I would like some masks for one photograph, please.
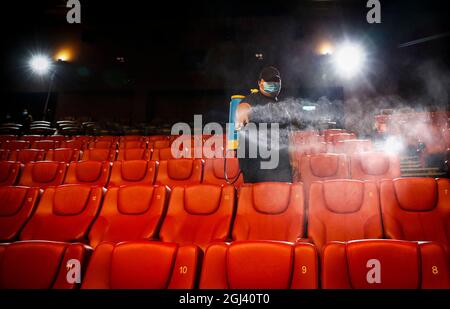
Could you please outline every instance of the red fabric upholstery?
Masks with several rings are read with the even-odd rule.
[[[423,243],[388,240],[366,240],[364,241],[354,241],[347,243],[329,243],[323,248],[321,288],[330,289],[419,289],[450,288],[447,259],[443,248],[436,243]]]
[[[224,158],[217,158],[215,159],[205,159],[204,172],[202,183],[206,184],[223,185],[227,184],[224,173]],[[240,172],[238,158],[227,158],[227,175],[229,180],[235,180],[239,173]],[[241,186],[244,183],[242,173],[238,178],[234,184],[237,187]]]
[[[40,194],[39,188],[32,188],[17,186],[13,187],[6,186],[4,187],[0,187],[0,241],[10,241],[16,239],[19,232],[23,227],[25,223],[31,215],[35,208]]]
[[[234,187],[230,186],[225,187],[210,185],[195,185],[186,187],[175,187],[172,192],[168,210],[160,232],[160,240],[168,242],[176,242],[182,244],[195,244],[199,246],[203,249],[210,243],[214,241],[224,241],[228,239],[232,220],[234,205],[235,194]]]
[[[36,187],[45,188],[51,186],[57,186],[63,183],[64,178],[66,171],[67,166],[65,163],[50,161],[42,161],[40,162],[32,162],[25,164],[24,169],[19,181],[19,185],[24,186]]]
[[[74,149],[70,148],[58,148],[56,149],[47,151],[46,158],[47,161],[56,161],[60,162],[69,163],[73,161],[78,161],[80,158],[81,151],[79,150]]]
[[[127,186],[111,188],[106,193],[99,216],[95,221],[89,234],[90,245],[96,247],[101,241],[123,241],[130,240],[151,239],[157,237],[158,230],[162,221],[162,216],[165,210],[168,194],[166,187],[154,187],[147,185],[140,185],[136,186]]]
[[[157,165],[155,161],[135,160],[129,161],[115,161],[113,164],[110,180],[108,184],[109,187],[115,186],[128,185],[141,184],[152,185],[154,182],[156,173]]]
[[[23,149],[21,150],[11,151],[9,158],[10,161],[15,161],[20,162],[25,164],[26,163],[45,160],[44,159],[45,154],[45,150],[39,149]]]
[[[0,186],[7,186],[14,185],[16,182],[21,171],[22,165],[18,162],[17,162],[0,161]]]
[[[111,166],[110,162],[88,161],[81,161],[77,162],[72,162],[69,166],[66,177],[64,183],[67,184],[85,184],[102,186],[106,186],[107,182],[108,182]]]
[[[383,179],[393,179],[401,176],[400,165],[400,160],[398,156],[393,154],[389,154],[382,152],[368,152],[366,153],[359,153],[351,155],[351,175],[352,179],[379,181]]]
[[[240,188],[236,219],[235,220],[232,233],[233,240],[269,240],[296,241],[298,237],[303,237],[304,229],[304,200],[303,187],[301,183],[296,184],[282,183],[257,183],[259,184],[245,185]]]
[[[92,223],[100,208],[103,192],[102,187],[92,187],[88,185],[64,185],[57,187],[50,187],[45,190],[39,202],[37,209],[19,236],[21,240],[44,239],[58,241],[81,241],[86,238],[88,229]]]
[[[92,250],[88,247],[79,243],[68,243],[45,241],[24,241],[10,244],[0,244],[0,289],[71,289],[75,288],[80,284],[72,283],[68,283],[67,278],[68,268],[73,266],[71,260],[76,259],[83,265]]]
[[[308,225],[308,236],[319,249],[323,247],[328,241],[343,241],[359,239],[378,238],[383,238],[383,233],[378,191],[376,184],[372,182],[366,182],[355,180],[331,180],[333,181],[316,182],[311,185],[309,200]]]
[[[194,289],[197,270],[199,263],[200,250],[195,246],[179,246],[178,244],[143,241],[138,241],[134,242],[125,242],[117,244],[105,242],[99,245],[95,250],[88,267],[82,288],[87,289]]]
[[[161,185],[166,185],[172,188],[178,186],[198,184],[201,182],[202,174],[202,160],[198,159],[172,159],[174,160],[160,161],[156,180],[156,184]]]
[[[207,248],[203,264],[200,282],[200,289],[318,289],[318,257],[314,245],[304,243],[295,245],[290,243],[262,241],[243,241],[230,244],[213,244]]]
[[[114,161],[116,157],[116,151],[115,149],[107,148],[95,148],[93,149],[89,149],[84,151],[83,153],[82,160],[99,161]]]

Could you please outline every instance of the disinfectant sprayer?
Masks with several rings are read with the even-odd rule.
[[[229,113],[229,119],[228,123],[227,134],[226,149],[225,158],[227,158],[229,153],[235,153],[238,148],[238,138],[239,134],[236,123],[236,115],[237,109],[240,103],[245,97],[241,95],[235,95],[231,97]],[[231,180],[228,178],[226,165],[228,160],[224,159],[224,178],[228,184],[233,184],[237,181],[239,177],[241,172],[233,179]]]

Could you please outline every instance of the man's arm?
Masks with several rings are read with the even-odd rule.
[[[241,103],[240,103],[236,111],[236,129],[240,129],[246,125],[249,121],[249,114],[251,109],[251,105],[249,103],[243,102]]]

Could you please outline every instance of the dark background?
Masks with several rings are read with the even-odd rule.
[[[366,23],[366,0],[248,1],[155,1],[130,0],[126,1],[81,0],[82,20],[80,25],[66,23],[66,0],[40,0],[36,1],[2,1],[1,35],[2,43],[1,117],[8,112],[16,115],[26,106],[37,120],[41,115],[48,80],[31,74],[26,66],[30,56],[37,53],[55,54],[58,49],[67,46],[74,50],[74,58],[71,62],[59,65],[50,104],[52,118],[59,119],[73,117],[103,121],[114,121],[129,125],[141,122],[163,123],[181,120],[192,121],[194,113],[203,114],[207,121],[227,121],[229,96],[237,93],[248,94],[250,88],[255,88],[258,72],[264,65],[275,65],[280,69],[283,81],[282,97],[301,97],[314,101],[325,95],[330,101],[356,98],[358,106],[372,111],[380,107],[402,106],[447,108],[449,98],[450,36],[408,47],[399,48],[400,44],[425,37],[450,32],[450,12],[447,1],[381,1],[382,24],[370,24]],[[338,43],[346,39],[352,40],[364,45],[368,53],[367,69],[363,78],[349,82],[341,81],[333,75],[327,59],[316,52],[318,44],[325,40]],[[257,52],[263,54],[263,60],[256,58]]]

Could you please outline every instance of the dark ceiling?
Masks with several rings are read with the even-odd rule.
[[[410,70],[430,61],[442,70],[448,70],[450,50],[448,37],[404,48],[397,48],[402,43],[450,31],[450,19],[447,1],[382,1],[382,24],[372,26],[366,22],[367,9],[365,0],[265,1],[155,1],[130,0],[126,1],[82,0],[82,25],[68,25],[65,20],[67,9],[63,0],[17,1],[1,2],[6,16],[1,21],[3,44],[2,53],[4,80],[1,87],[5,91],[35,91],[44,85],[27,76],[25,66],[30,54],[38,52],[52,52],[62,46],[69,46],[76,51],[76,58],[61,71],[60,86],[68,91],[111,91],[146,87],[154,91],[243,89],[253,86],[258,70],[265,65],[272,64],[279,67],[287,87],[318,86],[320,61],[314,53],[315,47],[322,39],[338,42],[346,38],[363,42],[370,53],[372,68],[370,77],[372,88],[397,91],[415,79],[410,76]],[[255,53],[262,53],[264,60],[255,57]]]

